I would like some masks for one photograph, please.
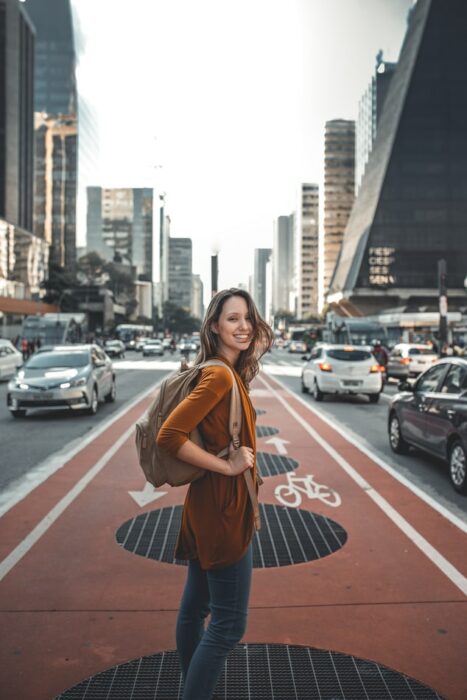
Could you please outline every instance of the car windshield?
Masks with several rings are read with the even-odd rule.
[[[60,353],[44,352],[31,357],[25,365],[26,368],[31,369],[46,369],[58,367],[83,367],[89,364],[89,354],[86,352]]]
[[[328,349],[326,352],[328,357],[332,359],[343,361],[362,361],[371,359],[371,355],[368,351],[352,349],[347,350],[345,349]]]
[[[425,347],[419,348],[415,347],[409,349],[408,354],[412,356],[413,355],[431,355],[435,354],[433,348],[429,347]]]

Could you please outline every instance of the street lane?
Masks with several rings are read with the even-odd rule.
[[[431,497],[467,523],[467,498],[455,492],[451,485],[446,465],[442,461],[412,448],[409,455],[395,455],[389,445],[387,427],[388,407],[390,399],[397,391],[397,386],[393,384],[386,385],[379,404],[370,404],[365,396],[354,396],[326,397],[323,402],[318,403],[309,395],[301,393],[300,373],[303,362],[300,355],[292,355],[282,350],[274,350],[265,359],[265,371],[269,372],[291,390],[302,398],[308,405],[331,421],[333,425],[340,425],[355,438],[355,441],[370,450]]]
[[[13,419],[6,405],[7,381],[0,382],[0,442],[1,448],[0,467],[0,493],[5,491],[34,468],[61,450],[68,449],[85,437],[90,435],[91,431],[109,419],[142,392],[161,378],[173,368],[176,357],[166,356],[162,358],[142,358],[140,353],[128,352],[124,361],[114,360],[114,366],[116,370],[117,398],[113,404],[101,403],[96,416],[88,416],[84,412],[64,409],[30,410],[23,419]]]

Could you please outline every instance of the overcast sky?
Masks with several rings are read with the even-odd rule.
[[[202,274],[206,301],[210,294],[210,257],[214,249],[219,250],[220,288],[246,282],[253,269],[254,247],[272,247],[273,219],[295,210],[299,182],[322,182],[324,122],[336,118],[356,119],[359,100],[374,70],[376,52],[382,48],[386,60],[396,60],[405,34],[407,14],[413,0],[146,0],[72,0],[86,35],[86,47],[78,69],[79,88],[93,103],[99,114],[100,171],[92,185],[132,187],[150,186],[167,193],[167,209],[172,219],[171,235],[193,238],[193,272]],[[84,245],[84,223],[81,217],[78,245]]]

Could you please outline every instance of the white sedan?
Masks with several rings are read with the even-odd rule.
[[[306,393],[311,392],[316,401],[321,401],[326,394],[366,394],[372,404],[378,402],[383,385],[382,374],[384,370],[378,363],[372,353],[371,348],[364,346],[352,346],[328,344],[321,344],[314,348],[302,371],[302,392]]]
[[[0,378],[7,377],[14,375],[19,368],[23,365],[23,358],[22,353],[20,353],[8,339],[0,339]]]

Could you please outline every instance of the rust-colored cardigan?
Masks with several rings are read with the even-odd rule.
[[[185,501],[181,526],[175,553],[176,559],[198,559],[203,570],[225,567],[241,559],[251,541],[254,529],[254,515],[243,474],[232,477],[207,470],[203,477],[190,484]],[[230,440],[228,425],[232,384],[232,376],[226,368],[219,366],[209,366],[201,370],[199,380],[193,391],[174,410],[163,424],[158,434],[157,445],[174,455],[189,438],[189,433],[198,425],[206,451],[216,455],[229,444]],[[240,437],[241,445],[249,446],[256,452],[255,412],[243,382],[234,368],[224,357],[218,356],[234,371],[240,391],[243,415]],[[256,456],[251,476],[256,484]]]

